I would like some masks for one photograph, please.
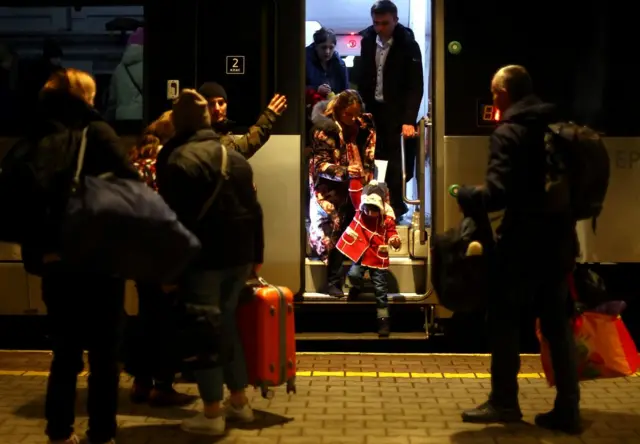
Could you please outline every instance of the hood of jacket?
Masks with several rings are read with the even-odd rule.
[[[39,98],[38,109],[38,114],[44,126],[49,127],[52,122],[58,122],[66,127],[75,128],[83,128],[92,122],[104,120],[97,110],[78,97],[63,91],[48,91],[41,93]]]
[[[529,95],[511,105],[505,112],[501,119],[504,122],[510,122],[522,124],[530,124],[539,122],[543,124],[548,124],[553,122],[558,119],[556,106],[552,104],[544,102],[535,95]]]
[[[121,63],[126,66],[130,66],[139,63],[143,63],[144,46],[136,44],[130,44],[125,50],[122,57]]]
[[[326,110],[330,100],[323,100],[314,105],[312,109],[311,115],[311,119],[313,126],[313,130],[320,130],[328,133],[335,132],[339,132],[339,127],[335,121],[330,117],[324,114]]]

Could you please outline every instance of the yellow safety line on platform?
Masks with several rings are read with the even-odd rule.
[[[490,357],[490,354],[475,354],[453,353],[386,353],[364,352],[297,352],[297,355],[302,356],[321,356],[330,355],[337,356],[341,355],[350,356],[406,356],[427,357],[431,356],[438,357]],[[47,350],[12,350],[0,349],[0,353],[42,353],[51,354],[51,351]],[[540,354],[521,354],[520,357],[538,357]]]
[[[299,377],[343,377],[350,378],[354,377],[371,378],[434,379],[486,379],[490,378],[490,373],[436,373],[402,372],[364,372],[342,371],[299,371],[295,374]],[[50,374],[46,371],[1,370],[0,370],[0,376],[35,376],[42,377]],[[518,378],[537,379],[545,378],[544,373],[519,373]],[[640,372],[629,376],[632,377],[640,377]],[[79,376],[87,376],[89,372],[82,372]]]

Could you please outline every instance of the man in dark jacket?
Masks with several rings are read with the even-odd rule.
[[[410,138],[415,136],[415,126],[424,91],[423,66],[420,49],[412,30],[398,23],[398,13],[396,5],[388,0],[379,0],[371,8],[373,25],[361,32],[362,37],[361,46],[360,78],[357,82],[358,89],[369,112],[374,116],[377,132],[376,159],[389,161],[386,174],[386,181],[390,190],[391,203],[397,218],[408,211],[402,199],[405,184],[403,184],[400,151],[400,135]],[[408,165],[411,169],[414,154],[410,154]]]
[[[570,325],[571,309],[567,277],[574,267],[578,249],[575,222],[568,211],[550,212],[545,189],[547,168],[544,136],[548,124],[555,122],[554,106],[542,102],[533,94],[531,78],[522,66],[507,66],[496,72],[491,87],[495,106],[501,112],[502,121],[491,136],[489,161],[484,187],[462,187],[458,192],[458,201],[461,207],[471,204],[481,204],[489,212],[506,210],[498,232],[495,269],[491,277],[493,288],[488,309],[492,356],[491,370],[492,390],[488,401],[477,408],[463,413],[463,421],[484,423],[519,421],[522,416],[518,401],[519,344],[520,316],[523,306],[532,305],[540,320],[542,332],[549,343],[557,389],[557,395],[553,411],[536,416],[536,425],[573,434],[580,431],[579,390],[575,343]]]
[[[276,120],[287,108],[286,96],[277,94],[273,97],[267,108],[259,118],[255,125],[251,126],[247,132],[240,135],[234,134],[235,122],[227,118],[227,95],[225,90],[220,84],[213,82],[206,82],[200,87],[198,92],[208,101],[213,130],[220,135],[220,141],[227,147],[238,151],[247,159],[251,158],[270,138],[272,127]]]
[[[166,163],[157,169],[158,190],[175,212],[182,223],[199,237],[203,250],[179,282],[179,291],[186,302],[217,307],[221,310],[223,337],[233,345],[232,360],[221,367],[194,371],[195,377],[204,405],[204,412],[183,422],[182,428],[190,432],[220,435],[225,434],[225,417],[249,421],[254,419],[245,391],[248,381],[244,356],[236,324],[236,310],[240,294],[256,265],[262,263],[264,242],[262,212],[254,185],[251,166],[243,156],[231,149],[226,152],[226,172],[222,167],[225,156],[219,137],[212,129],[206,99],[193,90],[184,90],[174,105],[172,116],[176,132]],[[210,200],[220,181],[224,181],[213,203],[203,212],[206,202]],[[223,406],[223,387],[225,383],[231,394],[228,402]]]

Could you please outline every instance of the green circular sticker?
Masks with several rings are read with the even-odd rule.
[[[456,55],[460,53],[462,49],[460,42],[456,41],[451,41],[448,45],[448,50],[451,54]]]

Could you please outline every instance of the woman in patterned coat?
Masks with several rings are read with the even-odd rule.
[[[373,178],[376,137],[375,129],[371,115],[364,113],[364,106],[360,95],[354,90],[345,90],[328,101],[324,101],[315,105],[312,114],[312,155],[309,167],[310,204],[309,211],[310,218],[309,235],[310,244],[317,254],[327,265],[327,274],[326,293],[335,297],[343,297],[343,255],[334,247],[342,233],[352,218],[355,211],[349,197],[349,175],[360,175],[364,186]]]

